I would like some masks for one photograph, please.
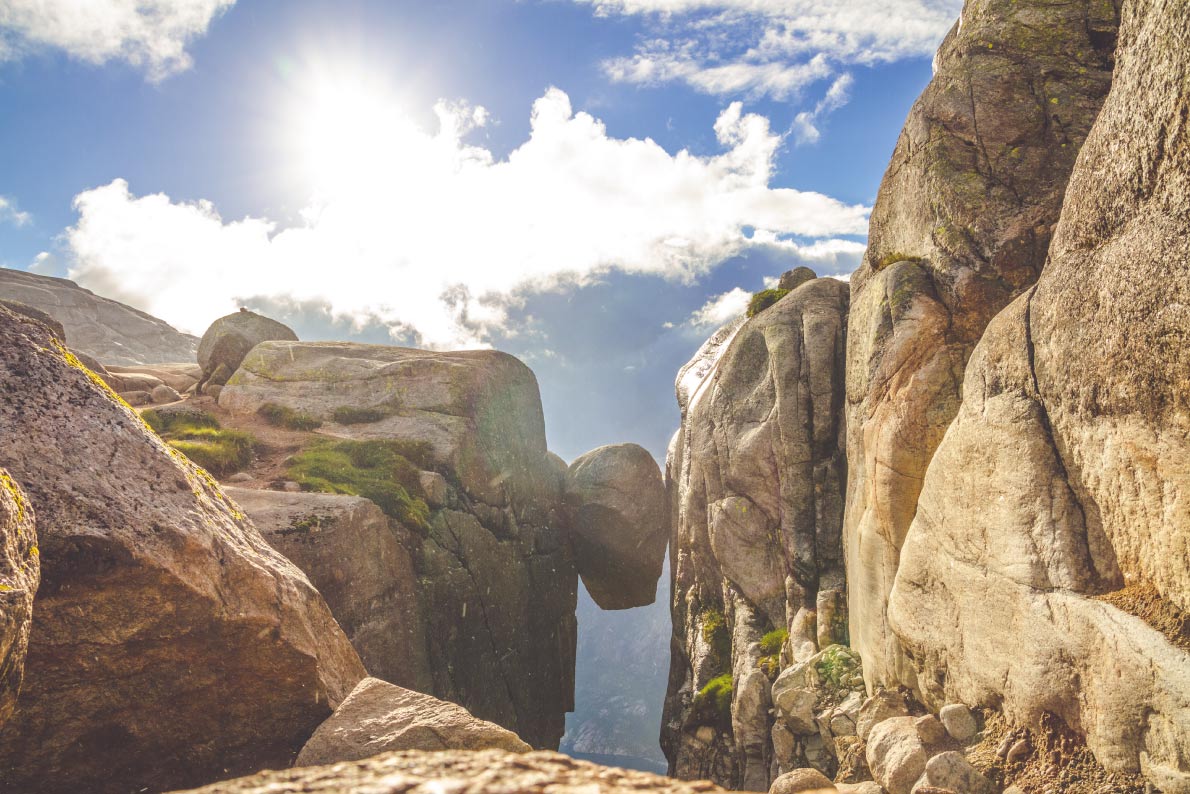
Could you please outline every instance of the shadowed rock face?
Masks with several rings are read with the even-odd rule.
[[[119,302],[98,296],[69,280],[0,268],[0,298],[20,302],[45,312],[63,327],[71,348],[90,355],[105,364],[131,365],[194,361],[199,339],[178,331],[161,320]]]
[[[32,604],[41,576],[33,507],[19,486],[4,469],[0,468],[0,728],[9,719],[15,707],[23,676],[32,612]]]
[[[0,465],[19,481],[38,514],[42,583],[36,599],[24,684],[14,716],[0,729],[0,779],[8,791],[69,792],[121,792],[163,789],[289,763],[308,736],[365,673],[359,659],[316,591],[298,569],[271,549],[206,474],[174,453],[54,340],[44,326],[0,310]]]
[[[1190,349],[1190,146],[1190,6],[1171,0],[1138,0],[1126,4],[1113,89],[1077,160],[1048,261],[1038,283],[993,319],[967,367],[961,407],[927,471],[917,514],[908,532],[889,606],[889,621],[912,663],[904,678],[931,705],[948,698],[1000,707],[1014,721],[1036,724],[1049,711],[1083,735],[1098,760],[1110,771],[1143,772],[1162,791],[1190,791],[1190,646],[1183,632],[1180,647],[1142,619],[1115,608],[1127,599],[1093,597],[1125,586],[1154,593],[1167,612],[1185,616],[1190,607]]]
[[[606,794],[633,794],[653,791],[671,794],[715,794],[723,790],[703,781],[688,783],[646,773],[598,765],[550,752],[519,754],[487,749],[481,752],[456,751],[436,752],[393,752],[350,763],[263,773],[194,790],[191,794],[339,794],[343,792],[383,791],[398,794],[428,794],[446,791],[458,794],[479,794],[513,792],[528,794],[585,794],[596,791]]]
[[[764,790],[778,770],[773,760],[768,677],[759,669],[761,637],[771,630],[786,629],[790,638],[783,651],[786,661],[802,660],[847,635],[841,533],[846,465],[843,453],[843,365],[848,299],[848,285],[833,279],[812,279],[748,321],[718,331],[679,374],[677,386],[683,419],[667,460],[667,480],[673,502],[673,649],[662,739],[672,773],[683,778],[709,777],[725,786]],[[696,694],[712,679],[729,672],[735,682],[730,725],[710,725],[693,703]]]
[[[197,360],[202,372],[200,384],[223,385],[238,368],[253,347],[260,343],[273,340],[296,341],[297,335],[284,324],[242,308],[239,312],[224,316],[214,321],[204,334],[197,348]]]
[[[303,748],[294,766],[312,766],[365,759],[385,752],[404,750],[473,750],[496,749],[517,753],[528,752],[531,748],[513,733],[492,723],[477,719],[462,707],[373,678],[367,678],[359,683],[330,719],[322,724]]]
[[[887,602],[927,465],[958,408],[964,365],[990,319],[1038,279],[1073,164],[1110,86],[1118,4],[1108,0],[967,0],[961,19],[940,47],[933,80],[910,113],[872,211],[868,252],[853,278],[847,359],[848,451],[849,476],[845,536],[852,643],[862,652],[868,685],[896,684],[905,662],[887,623]]]
[[[464,706],[476,716],[511,729],[532,746],[556,748],[564,730],[564,714],[573,708],[577,577],[562,512],[562,475],[546,448],[544,421],[536,378],[528,367],[512,356],[494,351],[439,352],[352,343],[311,343],[270,341],[256,346],[220,393],[219,406],[240,414],[254,413],[267,402],[282,405],[325,421],[320,433],[359,440],[391,439],[425,444],[426,462],[443,479],[423,535],[412,550],[417,585],[426,622],[425,641],[432,680],[428,693]],[[372,410],[374,421],[336,424],[337,408]]]
[[[602,609],[624,609],[648,605],[654,601],[668,543],[669,529],[668,501],[659,467],[647,451],[636,444],[618,444],[601,447],[578,457],[569,468],[566,480],[567,511],[577,568],[589,593]]]
[[[369,673],[390,683],[420,691],[432,691],[425,623],[411,550],[415,543],[410,532],[387,517],[374,503],[361,497],[319,493],[295,493],[227,487],[223,490],[248,515],[271,546],[295,564],[310,578],[359,654]]]

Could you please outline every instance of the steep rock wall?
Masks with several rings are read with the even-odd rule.
[[[1075,158],[1110,86],[1118,13],[1113,0],[968,0],[959,21],[938,50],[934,79],[911,111],[885,176],[871,218],[869,245],[863,264],[853,276],[847,359],[848,490],[844,535],[852,643],[861,653],[869,686],[895,685],[904,675],[904,658],[888,626],[887,603],[906,534],[915,515],[925,469],[958,409],[964,365],[991,318],[1038,279]]]
[[[1136,0],[1126,4],[1113,89],[1075,167],[1048,261],[1037,284],[993,320],[966,369],[963,404],[927,471],[917,514],[908,532],[890,603],[890,623],[912,662],[903,677],[928,704],[939,704],[947,698],[1000,707],[1015,722],[1037,724],[1049,712],[1084,736],[1099,761],[1111,771],[1144,772],[1162,792],[1190,791],[1190,638],[1185,629],[1190,593],[1190,254],[1190,6],[1170,0]]]
[[[739,321],[716,333],[679,374],[677,386],[683,420],[667,460],[667,482],[672,499],[673,655],[661,740],[673,774],[683,778],[707,777],[729,788],[766,789],[773,773],[768,674],[760,668],[763,636],[784,629],[790,637],[779,652],[785,662],[802,661],[846,635],[841,531],[846,467],[843,452],[843,364],[848,298],[848,285],[830,278],[805,282],[780,301],[746,322]],[[714,706],[707,685],[725,674],[729,679],[730,714]],[[780,666],[770,658],[769,674]]]

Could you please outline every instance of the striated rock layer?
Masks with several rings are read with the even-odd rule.
[[[1049,712],[1078,732],[1108,771],[1143,772],[1162,792],[1190,792],[1190,638],[1158,617],[1190,613],[1190,315],[1190,8],[1174,0],[1135,0],[1126,4],[1113,88],[1075,166],[1048,261],[1036,286],[1017,299],[990,324],[967,367],[961,408],[926,473],[918,511],[906,538],[889,606],[889,622],[912,662],[902,677],[931,706],[949,698],[1001,708],[1012,721],[1036,725]]]
[[[843,363],[848,303],[848,285],[833,279],[811,279],[750,320],[734,323],[716,333],[678,375],[677,388],[683,419],[667,460],[667,478],[672,500],[673,636],[671,671],[661,738],[673,775],[684,778],[707,777],[727,787],[764,790],[776,773],[809,764],[791,758],[805,749],[789,746],[784,769],[774,758],[769,676],[784,662],[805,661],[827,645],[847,639],[841,532],[846,464],[843,452]],[[731,679],[729,715],[716,707],[707,685],[723,675]],[[760,639],[774,630],[787,630],[789,638],[780,649],[761,650]]]
[[[408,528],[418,536],[411,548],[417,589],[425,622],[425,656],[431,679],[426,691],[513,731],[534,747],[556,748],[564,730],[564,714],[573,708],[577,577],[562,511],[563,474],[547,451],[539,390],[532,371],[512,356],[494,351],[439,352],[361,344],[269,341],[255,346],[218,396],[220,406],[237,414],[251,414],[270,402],[324,421],[321,434],[359,440],[394,439],[419,450],[419,464],[428,468],[426,498],[431,509],[424,527]]]
[[[40,563],[34,512],[31,504],[19,486],[4,469],[0,467],[0,728],[12,716],[21,687],[32,617],[32,605],[40,578]]]
[[[161,320],[124,304],[102,297],[80,287],[72,281],[4,268],[0,268],[0,298],[24,303],[48,314],[63,327],[72,348],[95,358],[105,364],[132,365],[194,361],[199,339],[190,335],[181,333]]]
[[[956,25],[939,48],[934,79],[912,109],[895,150],[871,216],[869,246],[863,264],[853,276],[847,357],[848,481],[845,538],[852,643],[861,652],[869,686],[891,685],[900,680],[905,661],[887,623],[887,603],[927,466],[958,408],[964,365],[991,318],[1036,281],[1045,258],[1074,161],[1110,86],[1118,3],[1108,0],[968,0]]]
[[[704,781],[683,782],[647,773],[598,765],[550,752],[519,754],[487,749],[481,752],[449,751],[428,753],[413,751],[389,753],[356,762],[265,773],[194,790],[191,794],[339,794],[345,792],[384,792],[388,794],[502,794],[507,791],[527,794],[635,794],[639,792],[663,792],[667,794],[715,794],[723,790]]]
[[[42,582],[35,601],[24,684],[14,716],[0,730],[0,790],[15,792],[100,792],[157,791],[289,763],[302,744],[365,673],[357,655],[305,575],[269,547],[208,476],[172,451],[52,338],[44,325],[0,311],[0,463],[20,482],[37,513]]]

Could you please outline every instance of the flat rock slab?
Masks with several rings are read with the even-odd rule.
[[[512,732],[493,723],[478,719],[461,706],[396,686],[375,678],[365,678],[352,692],[329,719],[320,726],[299,754],[294,766],[312,766],[365,759],[385,752],[407,750],[472,750],[495,749],[518,753],[528,752],[532,748]]]
[[[369,792],[375,794],[502,794],[509,792],[528,794],[627,794],[638,792],[667,792],[671,794],[711,793],[725,791],[706,781],[681,781],[648,773],[601,766],[548,751],[517,754],[494,750],[483,751],[409,752],[389,753],[364,760],[325,766],[266,772],[193,790],[193,794],[341,794]]]

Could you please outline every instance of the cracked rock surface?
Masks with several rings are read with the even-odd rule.
[[[1036,281],[1044,263],[1075,158],[1098,113],[1111,82],[1119,3],[1112,0],[968,0],[957,23],[939,48],[934,77],[909,114],[872,210],[868,251],[853,278],[847,349],[847,452],[849,471],[845,528],[851,641],[861,653],[869,686],[896,686],[907,664],[886,619],[887,603],[905,538],[916,512],[925,469],[958,409],[964,366],[990,319]]]

